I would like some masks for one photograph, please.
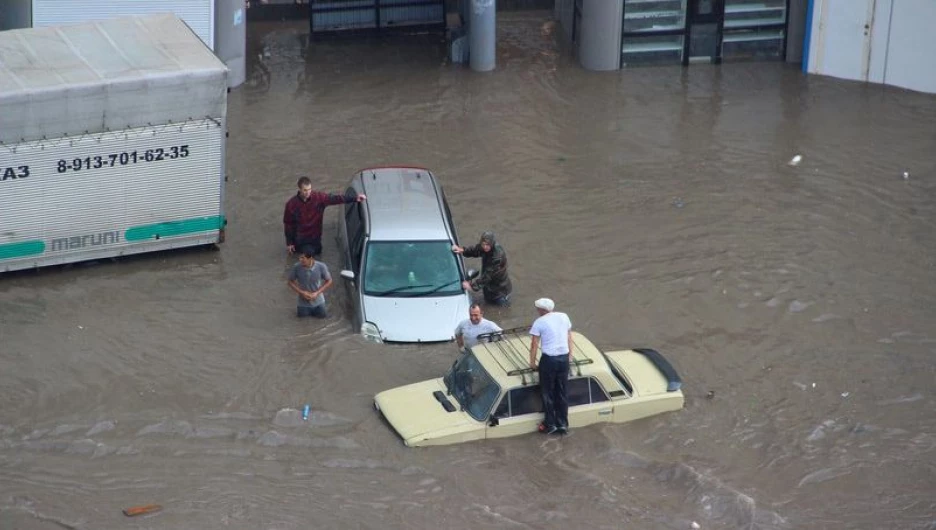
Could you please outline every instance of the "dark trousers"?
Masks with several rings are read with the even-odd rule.
[[[297,241],[295,246],[297,252],[302,253],[306,251],[310,251],[313,256],[318,256],[321,254],[322,250],[321,238],[316,238],[314,239],[309,239]]]
[[[306,317],[327,318],[327,312],[326,307],[323,303],[322,305],[312,307],[302,306],[297,306],[297,317]]]
[[[545,415],[544,424],[548,427],[568,428],[568,410],[567,383],[570,367],[567,354],[558,356],[551,356],[543,354],[540,359],[538,367],[542,398]]]
[[[484,297],[485,301],[489,304],[500,306],[510,306],[510,295],[494,295],[484,291]]]

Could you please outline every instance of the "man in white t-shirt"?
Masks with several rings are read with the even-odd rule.
[[[571,331],[572,326],[569,317],[564,313],[554,311],[554,302],[547,298],[540,298],[533,303],[539,315],[531,327],[530,367],[538,370],[545,417],[539,429],[544,434],[565,434],[568,430],[568,406],[567,385],[573,342]],[[538,348],[542,350],[539,363],[535,362]]]
[[[455,331],[455,338],[459,348],[467,350],[474,346],[478,342],[477,337],[482,334],[503,331],[496,323],[483,318],[483,313],[479,304],[475,303],[470,306],[469,313],[469,318],[461,322],[457,327]]]

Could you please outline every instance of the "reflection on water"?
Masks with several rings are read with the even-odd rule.
[[[547,13],[499,14],[498,70],[484,75],[448,63],[437,35],[309,42],[305,23],[251,25],[247,84],[230,94],[227,197],[228,239],[219,252],[185,252],[5,276],[0,290],[0,528],[112,528],[125,525],[120,509],[157,501],[165,509],[143,520],[164,527],[193,528],[410,527],[557,527],[708,528],[932,528],[936,482],[932,355],[936,352],[933,218],[936,211],[936,96],[802,75],[794,66],[772,63],[646,68],[607,73],[584,72],[556,42]],[[547,295],[600,347],[653,346],[673,362],[685,380],[686,410],[628,424],[588,427],[561,439],[530,436],[420,450],[407,449],[371,408],[375,392],[441,375],[456,356],[453,345],[370,345],[352,332],[348,297],[339,284],[329,295],[332,315],[325,321],[296,320],[286,278],[280,215],[299,175],[310,175],[321,189],[340,191],[359,167],[403,163],[430,167],[442,181],[463,239],[494,229],[510,255],[515,304],[484,314],[506,327],[532,321],[532,300]],[[336,271],[342,266],[334,242],[327,237],[323,261]],[[297,413],[308,402],[313,412],[305,422]],[[339,215],[328,210],[327,232]]]

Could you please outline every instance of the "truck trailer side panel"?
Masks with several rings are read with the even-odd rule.
[[[202,119],[176,124],[168,124],[0,146],[0,196],[5,207],[0,210],[0,272],[187,246],[220,242],[225,222],[223,207],[224,165],[224,123],[218,120]]]

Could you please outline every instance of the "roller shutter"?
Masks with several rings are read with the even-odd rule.
[[[33,27],[42,27],[73,24],[87,21],[108,19],[121,16],[150,14],[171,12],[184,21],[201,39],[208,47],[214,50],[214,0],[33,0]]]

